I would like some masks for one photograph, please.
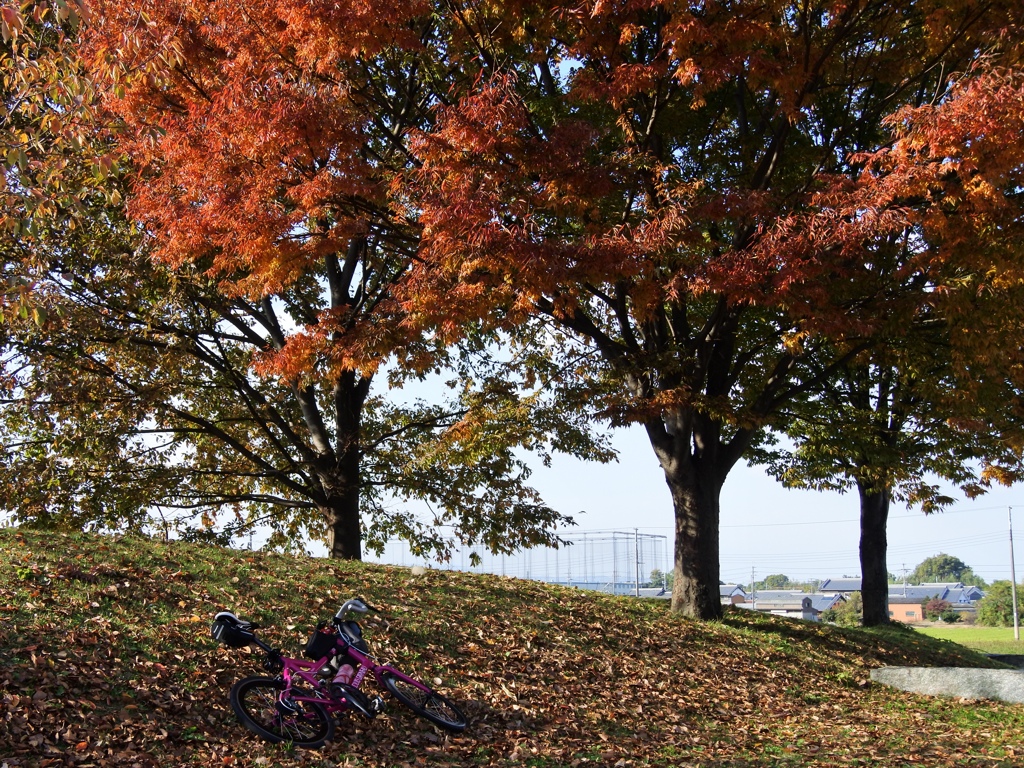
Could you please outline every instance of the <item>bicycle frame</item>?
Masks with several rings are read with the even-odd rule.
[[[324,653],[318,659],[310,660],[288,657],[258,638],[254,631],[258,625],[243,621],[226,611],[216,615],[210,631],[214,638],[230,647],[257,646],[265,653],[264,668],[275,676],[250,676],[238,681],[231,689],[230,700],[235,714],[244,726],[269,742],[293,741],[297,746],[318,747],[334,737],[335,724],[332,716],[351,711],[373,719],[384,710],[384,699],[379,695],[371,699],[359,689],[366,677],[372,674],[380,688],[412,712],[451,733],[462,733],[469,721],[456,704],[424,683],[390,665],[379,664],[369,653],[358,624],[343,619],[347,612],[364,613],[372,609],[357,597],[344,603],[333,618],[333,632],[321,623],[306,645],[306,655]],[[338,670],[347,665],[353,667],[353,677],[347,681],[337,679]]]
[[[333,650],[316,661],[282,656],[257,638],[255,643],[271,656],[276,656],[284,668],[281,672],[285,685],[280,695],[280,699],[290,699],[297,702],[309,702],[318,704],[331,714],[343,712],[353,708],[352,704],[342,696],[332,695],[330,689],[331,681],[318,678],[316,673],[332,660],[333,656],[343,656],[354,665],[355,672],[350,685],[357,690],[369,674],[373,675],[379,687],[385,688],[384,677],[389,675],[426,692],[430,692],[430,688],[419,681],[403,673],[393,666],[377,664],[371,656],[354,647],[339,634]],[[300,690],[292,689],[297,682],[310,684],[314,692],[312,696]]]

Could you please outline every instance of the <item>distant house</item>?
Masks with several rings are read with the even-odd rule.
[[[946,601],[954,611],[964,614],[972,613],[976,608],[976,602],[985,596],[983,590],[975,586],[966,586],[958,582],[953,583],[926,583],[919,585],[889,585],[889,614],[891,618],[907,623],[916,623],[925,619],[922,606],[933,599]]]
[[[720,587],[723,605],[731,602],[741,608],[758,610],[775,614],[817,620],[821,613],[836,607],[837,603],[847,599],[851,594],[862,590],[862,578],[827,579],[820,583],[817,593],[811,594],[787,590],[773,590],[757,591],[754,595],[739,597],[743,591],[737,587],[738,592],[733,591],[734,584]],[[966,586],[958,581],[915,585],[890,584],[888,588],[888,612],[891,619],[905,623],[919,623],[925,620],[923,605],[934,599],[946,600],[957,613],[969,613],[975,610],[976,602],[984,596],[984,592],[976,586]],[[804,598],[810,598],[810,604],[805,604]]]
[[[820,612],[833,609],[837,607],[839,603],[845,602],[847,598],[844,594],[838,593],[827,594],[817,593],[807,595],[812,598],[812,604],[814,608]]]
[[[966,586],[960,582],[950,582],[938,583],[921,583],[920,587],[936,590],[936,594],[942,599],[952,603],[972,603],[984,597],[984,591],[975,586]]]
[[[671,591],[661,587],[649,588],[643,587],[639,589],[639,597],[644,598],[654,598],[670,600],[672,596]]]
[[[772,614],[814,621],[819,621],[821,613],[834,607],[846,597],[837,593],[828,595],[819,593],[809,594],[798,591],[776,590],[756,591],[749,602],[737,603],[737,607],[750,610],[755,610]]]
[[[932,599],[946,599],[942,597],[947,591],[945,587],[938,585],[890,585],[888,590],[890,602],[895,598],[909,598],[915,600],[919,603],[928,601]]]
[[[972,605],[984,596],[984,591],[975,586],[969,586],[958,585],[958,586],[949,588],[944,598],[954,606],[968,604]]]
[[[735,605],[746,601],[747,598],[744,590],[740,585],[734,584],[725,584],[720,586],[720,600],[722,605]]]
[[[888,614],[890,619],[904,623],[909,624],[921,622],[924,619],[922,605],[921,601],[910,597],[894,596],[890,595],[888,601]]]

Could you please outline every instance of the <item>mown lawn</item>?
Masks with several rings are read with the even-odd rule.
[[[1000,627],[954,626],[915,627],[915,630],[930,637],[951,641],[984,653],[1024,655],[1024,640],[1019,641],[1014,639],[1014,631],[1012,627]]]
[[[901,627],[857,631],[734,610],[718,623],[692,621],[670,614],[664,602],[603,595],[500,577],[436,571],[415,577],[408,569],[228,550],[182,543],[2,529],[0,537],[0,761],[10,768],[178,768],[182,766],[288,768],[495,766],[499,768],[632,768],[772,768],[784,766],[1020,766],[1024,760],[1024,706],[915,696],[870,683],[870,669],[885,665],[997,666],[979,653]],[[384,619],[363,622],[370,648],[380,658],[427,679],[461,704],[471,723],[464,733],[451,737],[394,705],[374,722],[347,716],[340,721],[335,741],[316,753],[262,743],[237,723],[227,699],[233,681],[259,672],[260,655],[222,649],[208,636],[211,616],[224,607],[267,626],[260,634],[269,642],[298,654],[317,618],[328,618],[345,598],[357,595],[382,608]]]

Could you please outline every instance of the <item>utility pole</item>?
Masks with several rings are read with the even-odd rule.
[[[638,529],[634,528],[635,559],[635,597],[639,598],[640,594],[640,566],[639,543],[639,538]]]
[[[611,536],[612,540],[612,594],[617,594],[617,577],[618,579],[617,558],[617,532],[613,531]]]
[[[1020,636],[1015,572],[1013,542],[1012,533],[1012,505],[1008,510],[1009,533],[1010,555],[1011,591],[1011,595],[1013,616],[1014,636],[1015,640],[1019,642]]]
[[[751,575],[751,601],[752,609],[756,611],[756,591],[755,570],[752,566]]]

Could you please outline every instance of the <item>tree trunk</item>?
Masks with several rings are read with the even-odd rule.
[[[889,624],[888,599],[887,540],[886,526],[890,502],[889,489],[878,491],[858,482],[861,512],[860,523],[860,558],[862,577],[863,625],[868,627]]]
[[[358,485],[354,492],[346,493],[328,499],[328,505],[320,508],[328,524],[327,541],[331,559],[361,560],[361,530]]]
[[[321,511],[327,523],[327,542],[331,559],[361,560],[360,476],[360,459],[357,438],[350,437],[348,448],[334,467],[320,477],[327,495],[326,502],[321,505]]]
[[[323,456],[318,474],[325,497],[320,506],[328,527],[327,542],[331,559],[361,560],[361,543],[362,537],[360,507],[361,483],[361,424],[362,408],[369,389],[370,377],[358,377],[355,372],[347,371],[340,375],[334,386],[335,418],[335,448]]]
[[[717,620],[723,615],[719,586],[720,567],[719,548],[720,492],[727,472],[732,463],[723,458],[730,454],[718,441],[718,426],[706,419],[701,419],[704,429],[693,426],[692,414],[678,413],[671,421],[671,430],[663,420],[652,420],[645,425],[649,438],[661,465],[671,494],[675,518],[674,579],[672,594],[672,610],[700,620]]]
[[[679,477],[666,476],[673,500],[675,522],[674,571],[674,584],[672,592],[672,610],[697,619],[706,620],[720,619],[723,614],[719,589],[720,571],[719,548],[720,486],[708,473],[690,471]]]

